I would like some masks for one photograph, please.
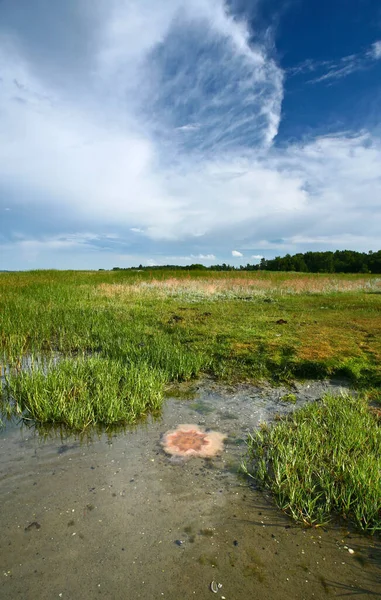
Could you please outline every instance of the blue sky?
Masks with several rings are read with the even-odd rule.
[[[381,3],[377,0],[167,0],[65,0],[0,0],[0,269],[67,268],[111,268],[115,266],[228,262],[237,265],[298,251],[346,248],[367,251],[381,248]]]

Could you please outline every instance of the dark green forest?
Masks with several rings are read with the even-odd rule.
[[[309,251],[305,253],[298,253],[294,255],[287,254],[283,257],[276,257],[273,259],[268,259],[262,258],[259,264],[248,264],[245,266],[241,265],[237,267],[224,263],[220,265],[214,265],[207,267],[201,264],[193,264],[186,266],[169,265],[145,267],[141,265],[125,269],[115,266],[113,270],[161,270],[165,269],[174,270],[197,270],[220,271],[254,271],[258,270],[277,271],[286,271],[320,273],[381,273],[381,251],[364,253],[348,250],[337,250],[335,251],[315,252]]]
[[[259,266],[261,270],[280,271],[284,271],[336,273],[381,273],[381,251],[364,253],[348,250],[338,250],[334,252],[329,251],[323,252],[313,252],[299,253],[292,256],[288,254],[283,257],[278,257],[268,260],[262,259]]]

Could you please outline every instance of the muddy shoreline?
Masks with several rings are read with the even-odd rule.
[[[169,392],[161,417],[124,432],[105,434],[81,442],[78,437],[53,434],[45,438],[37,431],[12,425],[0,431],[0,528],[0,555],[1,597],[5,599],[99,598],[166,598],[171,600],[213,597],[210,588],[212,580],[223,585],[214,596],[228,600],[238,600],[254,597],[266,599],[301,599],[349,596],[363,598],[381,597],[381,547],[379,537],[367,537],[341,525],[333,525],[328,528],[305,529],[295,524],[272,506],[271,500],[236,473],[245,447],[245,436],[261,422],[273,420],[277,415],[296,409],[307,401],[314,401],[327,391],[338,393],[345,388],[345,382],[312,382],[295,384],[296,404],[282,402],[281,398],[289,391],[281,388],[242,386],[226,387],[205,381],[183,386],[177,394]],[[160,439],[164,432],[183,422],[219,430],[228,436],[223,455],[212,460],[194,459],[184,462],[172,461],[162,450]]]

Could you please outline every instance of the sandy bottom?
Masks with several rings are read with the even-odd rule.
[[[381,541],[357,534],[346,528],[303,529],[274,509],[269,501],[236,474],[244,448],[243,441],[247,432],[261,421],[272,419],[275,413],[295,409],[278,401],[283,391],[242,387],[229,390],[206,383],[187,398],[167,400],[161,420],[145,424],[132,431],[101,437],[84,444],[72,437],[43,439],[30,430],[10,427],[0,433],[0,595],[2,599],[92,599],[96,597],[110,599],[204,599],[213,597],[210,587],[212,580],[223,585],[214,597],[235,600],[251,598],[289,600],[336,597],[373,598],[381,596]],[[223,432],[228,436],[223,455],[211,460],[193,459],[183,463],[166,456],[160,444],[160,435],[182,422],[191,422]],[[319,397],[329,384],[298,385],[299,403]]]

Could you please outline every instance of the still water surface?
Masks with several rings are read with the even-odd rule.
[[[0,432],[0,599],[12,599],[158,599],[177,600],[217,598],[232,600],[252,598],[277,600],[345,597],[366,599],[381,597],[381,547],[379,539],[356,534],[344,527],[305,529],[295,524],[272,506],[268,499],[237,474],[247,433],[263,421],[271,421],[275,415],[296,408],[279,401],[285,390],[241,386],[230,390],[204,381],[190,390],[188,395],[167,399],[160,419],[150,421],[131,430],[108,435],[104,434],[85,440],[52,433],[46,438],[35,430],[11,424]],[[160,436],[180,423],[195,423],[223,432],[228,436],[223,456],[210,460],[192,459],[187,462],[177,462],[165,455],[160,445]],[[312,383],[298,385],[296,409],[303,402],[316,399],[329,390],[339,391],[338,384]],[[212,581],[223,584],[215,595],[209,588]]]

